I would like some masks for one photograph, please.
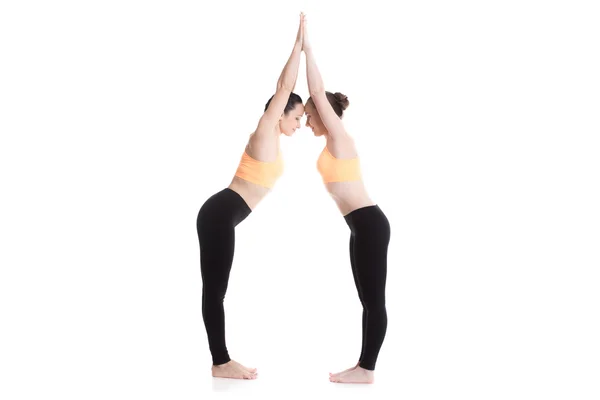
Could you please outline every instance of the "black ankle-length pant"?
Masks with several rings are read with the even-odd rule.
[[[197,221],[197,230],[199,239],[200,251],[201,274],[203,283],[202,296],[202,313],[214,366],[230,361],[225,339],[225,320],[223,303],[227,288],[234,254],[235,242],[235,227],[250,214],[251,210],[241,196],[231,189],[226,188],[210,197],[199,210]]]
[[[362,322],[362,346],[359,364],[363,369],[374,370],[380,349],[383,343],[387,328],[387,315],[385,303],[385,293],[387,269],[387,255],[390,238],[390,223],[378,205],[373,205],[357,209],[344,216],[351,231],[350,242],[350,257],[353,275],[359,298],[363,307]]]

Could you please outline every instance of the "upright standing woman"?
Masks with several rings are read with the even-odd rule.
[[[336,203],[350,230],[350,241],[349,246],[350,262],[358,295],[363,308],[362,321],[362,343],[360,355],[356,365],[342,372],[330,375],[330,381],[344,383],[373,383],[376,363],[387,330],[387,315],[385,303],[388,246],[390,239],[390,225],[386,216],[380,208],[369,196],[361,177],[359,158],[354,141],[345,129],[342,119],[349,102],[346,96],[339,92],[333,93],[326,91],[309,42],[307,32],[307,22],[304,18],[303,47],[306,57],[307,78],[310,96],[306,103],[305,110],[307,117],[306,126],[312,129],[315,136],[326,138],[326,144],[318,159],[317,166],[326,188]]]

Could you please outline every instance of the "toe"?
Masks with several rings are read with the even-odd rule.
[[[246,379],[254,379],[256,378],[256,374],[251,372],[248,372],[244,373],[245,380]]]

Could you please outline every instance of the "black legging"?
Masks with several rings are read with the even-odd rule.
[[[360,367],[370,370],[374,370],[379,352],[387,330],[387,314],[385,304],[385,292],[387,269],[387,255],[390,238],[390,225],[388,219],[378,206],[374,205],[357,209],[346,215],[344,217],[351,231],[350,242],[350,258],[354,278],[360,301],[363,307],[362,322],[362,347],[359,362]]]
[[[203,284],[202,299],[202,313],[214,366],[224,364],[230,360],[225,341],[225,320],[223,302],[227,289],[230,272],[233,260],[235,243],[235,227],[250,214],[251,210],[241,196],[231,189],[226,188],[210,197],[204,204],[199,211],[197,219],[197,230],[199,239],[200,251],[201,272]]]

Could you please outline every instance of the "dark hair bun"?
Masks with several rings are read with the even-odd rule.
[[[349,101],[346,95],[343,94],[339,92],[335,92],[334,96],[337,102],[340,106],[342,110],[346,110],[347,109],[349,105]]]

